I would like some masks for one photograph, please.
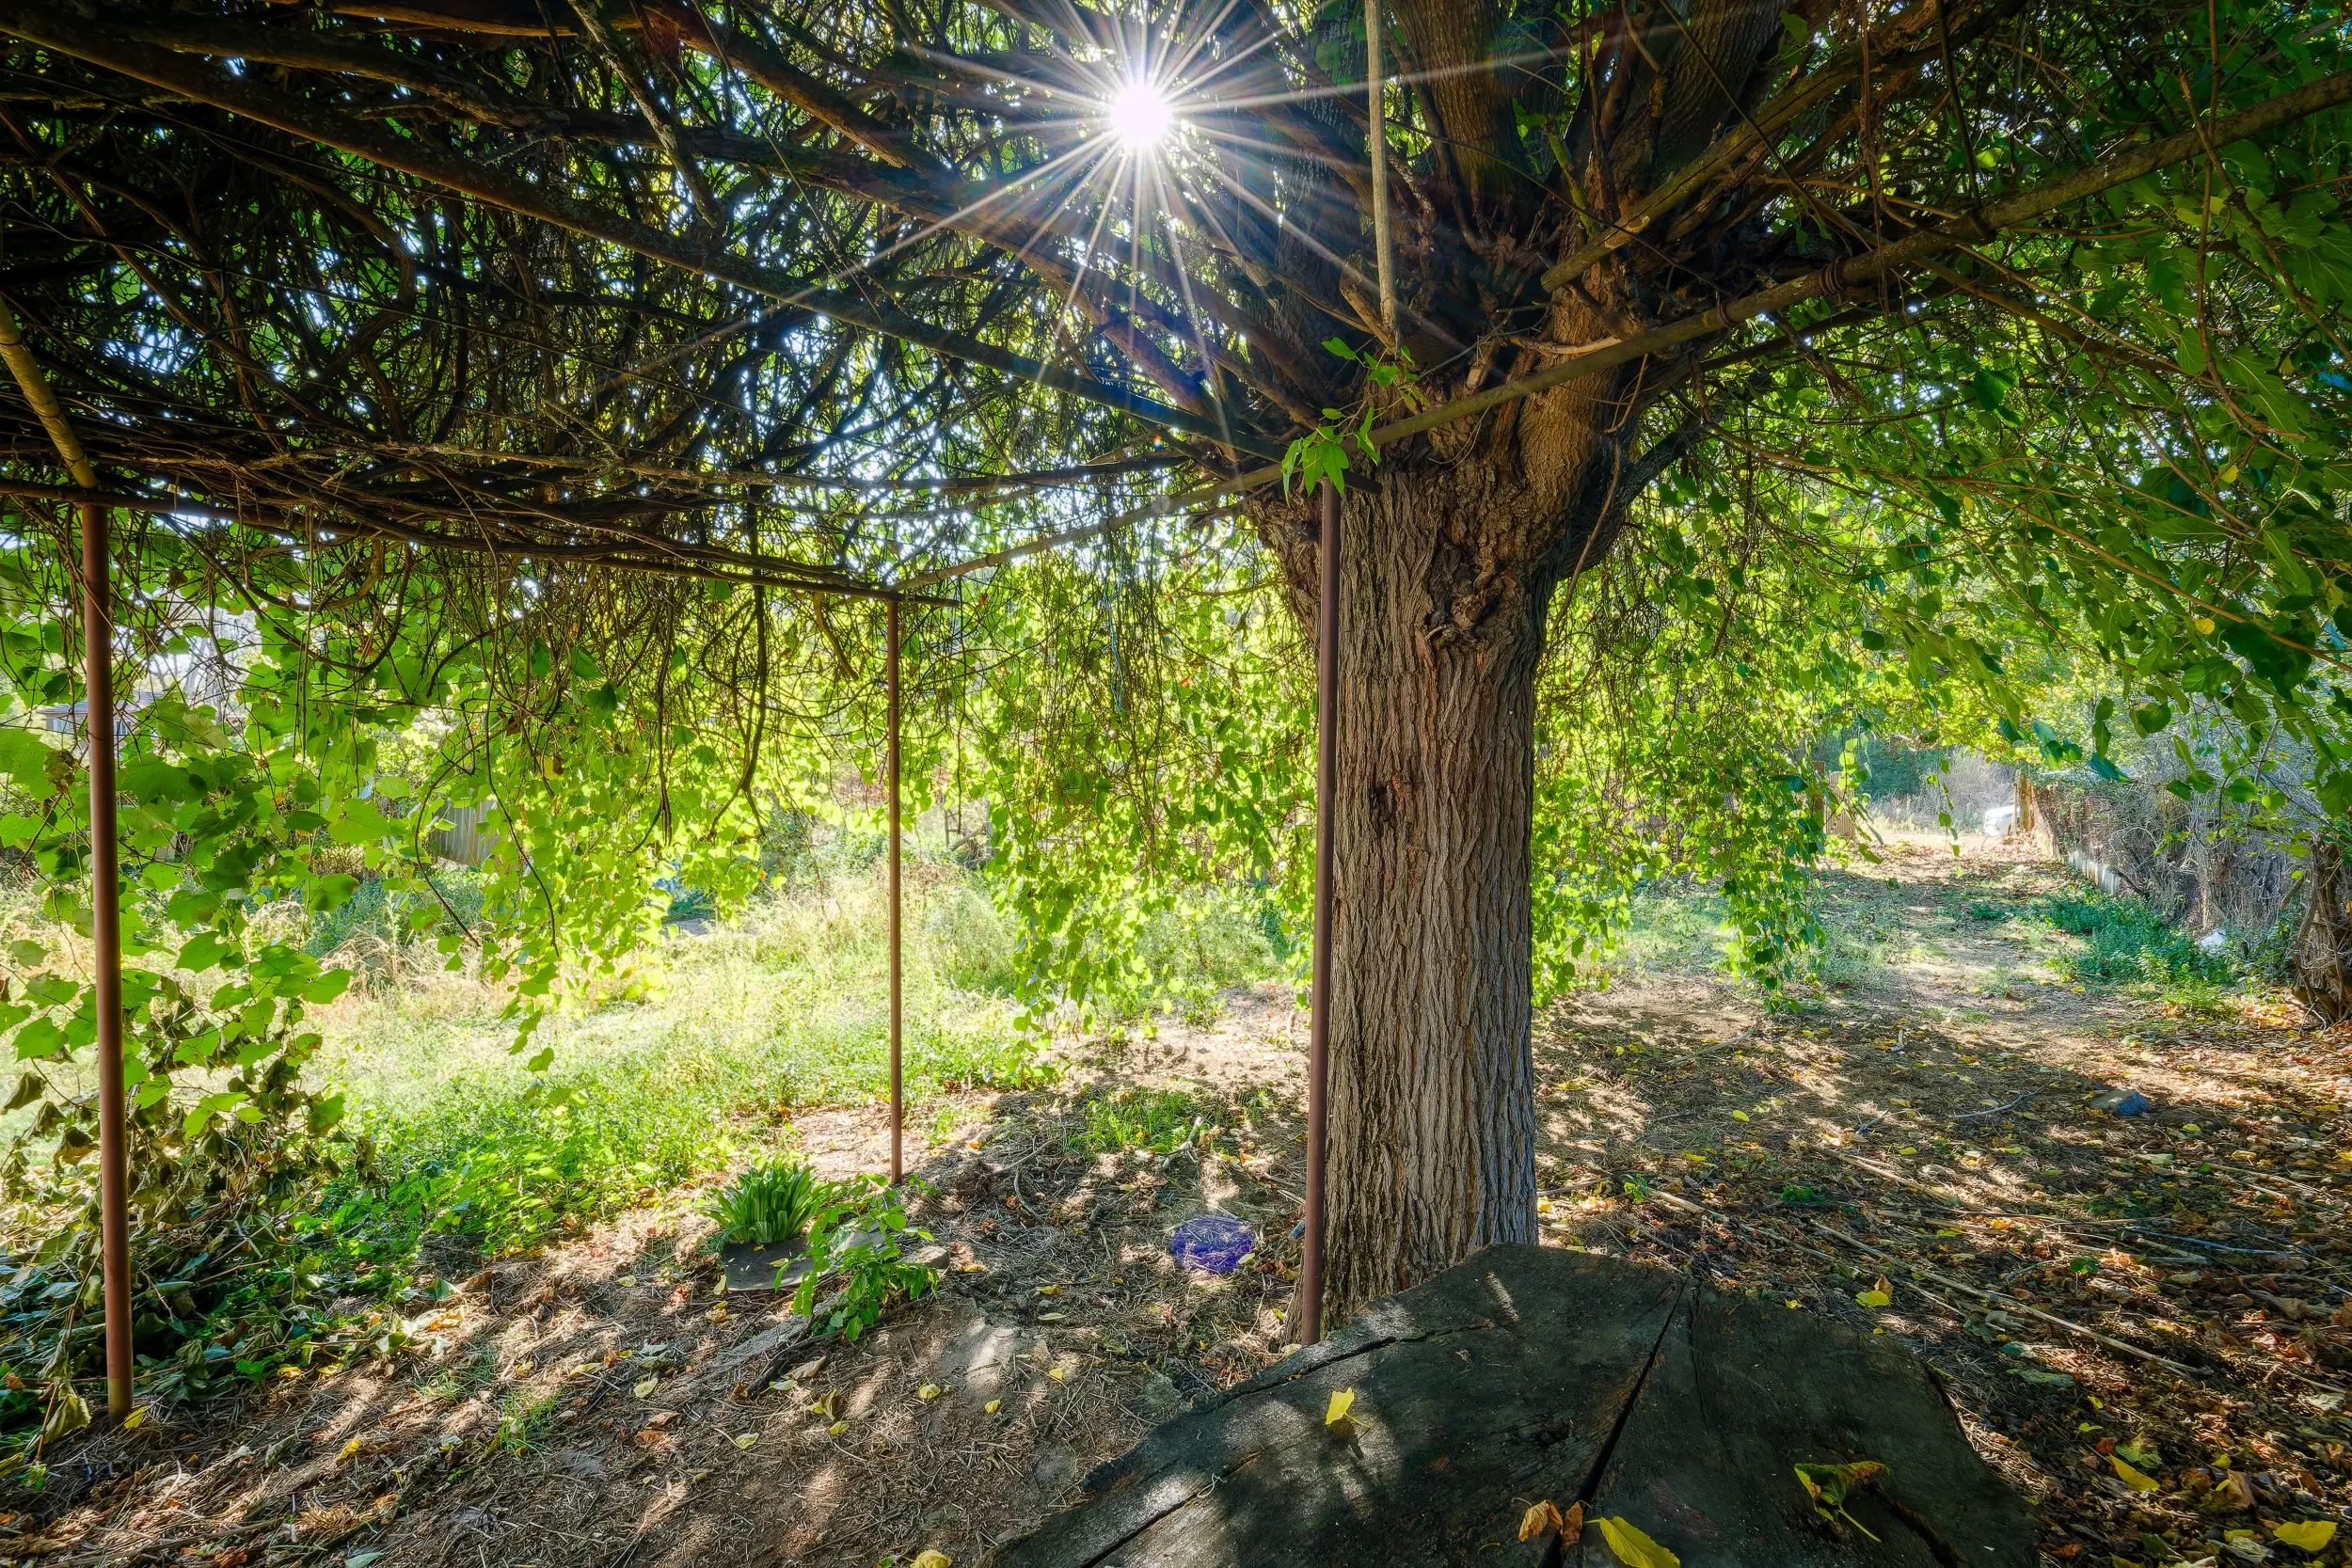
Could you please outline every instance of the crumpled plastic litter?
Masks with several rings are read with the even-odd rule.
[[[1257,1235],[1248,1224],[1226,1215],[1204,1212],[1178,1225],[1170,1243],[1171,1256],[1186,1269],[1215,1275],[1230,1275],[1257,1245]]]

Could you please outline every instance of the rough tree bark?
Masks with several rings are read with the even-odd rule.
[[[2352,1017],[2352,871],[2347,871],[2341,845],[2323,834],[2313,839],[2309,863],[2308,906],[2291,951],[2294,994],[2323,1026],[2332,1026]]]
[[[1431,1277],[1480,1246],[1533,1239],[1535,1191],[1532,1011],[1531,847],[1535,681],[1557,585],[1605,557],[1636,471],[1619,441],[1625,391],[1613,383],[1535,401],[1510,417],[1457,434],[1411,465],[1354,473],[1344,494],[1334,990],[1332,1001],[1326,1319],[1336,1325],[1371,1302]],[[1312,625],[1317,543],[1311,511],[1292,510],[1259,521],[1282,556],[1300,619]]]

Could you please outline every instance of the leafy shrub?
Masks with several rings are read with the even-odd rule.
[[[2161,984],[2199,981],[2218,985],[2237,978],[2237,960],[2229,952],[2207,952],[2142,900],[2097,894],[2058,896],[2044,901],[2043,915],[2058,929],[2086,939],[2087,948],[2065,960],[2071,976],[2088,983],[2143,981]]]
[[[710,1212],[722,1227],[715,1239],[721,1244],[739,1243],[766,1246],[798,1238],[806,1232],[830,1204],[839,1200],[840,1189],[820,1180],[804,1160],[793,1159],[754,1166],[716,1196]]]
[[[917,1298],[930,1291],[940,1277],[936,1268],[906,1259],[901,1252],[904,1237],[929,1242],[931,1235],[908,1224],[901,1192],[873,1175],[860,1175],[843,1187],[840,1197],[819,1212],[811,1233],[811,1268],[799,1284],[792,1305],[796,1313],[818,1315],[817,1294],[821,1285],[833,1291],[823,1307],[819,1333],[839,1333],[853,1342],[895,1302]]]
[[[1090,1100],[1086,1103],[1087,1128],[1077,1140],[1080,1148],[1098,1153],[1143,1149],[1161,1154],[1170,1153],[1195,1135],[1202,1120],[1191,1097],[1180,1091],[1141,1091],[1130,1089]]]
[[[1994,901],[1979,899],[1970,901],[1965,907],[1965,914],[1970,919],[1986,923],[1997,922],[2008,918],[2011,911],[2009,906]]]

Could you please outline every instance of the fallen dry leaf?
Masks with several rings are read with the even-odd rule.
[[[1596,1521],[1611,1549],[1628,1568],[1679,1568],[1680,1560],[1674,1553],[1652,1540],[1644,1532],[1621,1517],[1607,1517]]]

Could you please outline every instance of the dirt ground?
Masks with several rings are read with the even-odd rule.
[[[2343,1137],[2352,1033],[2307,1034],[2288,1004],[2237,999],[2202,1013],[2064,980],[2049,960],[2070,942],[2030,913],[2062,876],[2016,847],[1899,843],[1872,874],[1833,878],[1827,921],[1869,959],[1794,1009],[1767,1014],[1751,990],[1670,967],[1565,1000],[1538,1020],[1543,1240],[1665,1264],[1901,1339],[1943,1372],[1971,1441],[2034,1502],[2049,1559],[2071,1563],[2345,1561],[2341,1540],[2314,1558],[2272,1536],[2280,1522],[2352,1519],[2352,1295],[2345,1220],[2352,1151]],[[0,1556],[60,1563],[515,1568],[904,1564],[927,1547],[965,1565],[1071,1497],[1080,1477],[1162,1420],[1279,1356],[1300,1189],[1304,1023],[1284,987],[1232,994],[1213,1025],[1163,1024],[1155,1038],[1073,1046],[1057,1090],[924,1105],[908,1134],[944,1284],[855,1344],[808,1343],[772,1294],[718,1292],[700,1190],[680,1192],[546,1255],[500,1262],[410,1307],[414,1349],[278,1384],[234,1408],[167,1413],[55,1456],[46,1490],[2,1505]],[[1185,1090],[1200,1109],[1202,1135],[1172,1155],[1081,1152],[1087,1098],[1125,1087]],[[1186,1275],[1168,1256],[1173,1226],[1209,1209],[1248,1219],[1267,1243],[1232,1276]],[[829,1174],[881,1167],[887,1145],[878,1113],[834,1109],[798,1117],[801,1147]],[[2089,1103],[2111,1088],[2137,1089],[2152,1108],[2119,1117]]]

